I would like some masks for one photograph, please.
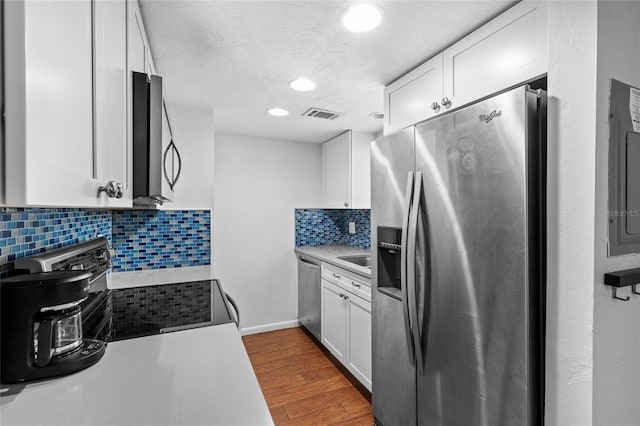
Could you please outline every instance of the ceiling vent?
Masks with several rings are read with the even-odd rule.
[[[340,117],[344,113],[334,112],[317,108],[311,108],[302,114],[302,116],[314,117],[323,119],[332,120]]]

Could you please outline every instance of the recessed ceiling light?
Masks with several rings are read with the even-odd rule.
[[[382,19],[382,13],[379,8],[371,4],[361,3],[351,7],[343,14],[342,21],[343,25],[350,31],[360,33],[370,31],[379,25]]]
[[[383,119],[384,117],[384,113],[382,112],[375,112],[370,114],[369,113],[369,117],[373,118],[374,119]]]
[[[268,113],[273,116],[279,116],[277,117],[286,116],[290,113],[286,110],[281,108],[272,108],[268,110]]]
[[[305,78],[298,78],[300,79],[293,80],[289,82],[290,87],[295,90],[298,91],[310,91],[314,89],[315,89],[316,85],[315,83]]]

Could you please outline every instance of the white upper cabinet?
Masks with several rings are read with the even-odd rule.
[[[139,72],[147,72],[148,60],[150,56],[146,35],[139,6],[136,0],[128,0],[129,8],[129,35],[128,39],[129,59],[129,70]]]
[[[6,137],[4,162],[5,176],[3,205],[19,206],[132,207],[132,183],[131,70],[144,72],[151,67],[150,52],[137,0],[34,1],[16,0],[5,3],[3,20],[5,43],[5,81]]]
[[[323,144],[323,161],[324,203],[326,208],[347,208],[350,206],[351,196],[351,132],[347,131],[331,139]]]
[[[123,191],[122,198],[109,197],[102,193],[99,199],[101,205],[109,207],[127,207],[132,205],[131,186],[131,148],[128,137],[127,116],[128,93],[127,50],[126,28],[127,22],[127,0],[112,0],[110,1],[94,1],[94,55],[95,65],[94,69],[95,91],[94,101],[96,164],[96,173],[99,184],[104,185],[111,181],[120,184]]]
[[[370,144],[375,136],[365,133],[353,132],[349,130],[323,143],[323,174],[324,208],[370,208]]]
[[[440,111],[440,102],[443,97],[443,64],[442,55],[440,54],[426,62],[388,86],[384,92],[384,133],[388,134],[434,115]]]
[[[518,4],[444,51],[444,79],[445,97],[448,97],[453,107],[458,107],[496,92],[543,75],[548,71],[548,53],[547,8],[546,2],[525,2]]]
[[[4,19],[5,37],[12,43],[5,43],[6,136],[5,167],[5,205],[96,206],[98,183],[95,178],[95,157],[93,135],[92,2],[68,1],[5,1]]]
[[[384,133],[388,134],[400,129],[521,83],[533,80],[545,74],[548,69],[548,40],[547,7],[546,2],[525,1],[517,4],[431,59],[386,87],[384,91],[385,118]]]

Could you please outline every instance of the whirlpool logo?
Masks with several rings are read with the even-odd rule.
[[[487,123],[491,122],[494,118],[500,117],[502,115],[501,110],[499,111],[494,110],[489,114],[483,114],[479,115],[479,118],[481,122]]]

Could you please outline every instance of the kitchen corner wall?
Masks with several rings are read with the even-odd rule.
[[[19,258],[62,247],[102,236],[106,237],[116,252],[116,256],[113,260],[113,272],[119,272],[136,270],[159,269],[207,265],[211,264],[210,248],[211,244],[211,212],[207,210],[176,210],[168,211],[124,210],[114,211],[67,208],[1,208],[0,213],[0,278],[8,276],[13,268],[13,261]]]
[[[288,327],[297,326],[297,269],[294,251],[295,241],[294,220],[295,208],[302,206],[316,206],[321,203],[322,187],[322,145],[227,134],[216,134],[215,151],[215,164],[214,255],[213,259],[215,276],[220,279],[225,289],[237,302],[241,311],[241,326],[243,333],[253,333]]]
[[[370,209],[295,209],[296,247],[327,245],[348,245],[367,249],[371,247]],[[353,222],[355,226],[355,234],[349,233],[349,222]]]

